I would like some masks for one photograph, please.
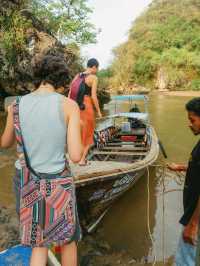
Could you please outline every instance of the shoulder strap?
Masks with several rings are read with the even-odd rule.
[[[85,79],[89,74],[90,76],[90,74],[82,72],[78,75],[85,80]]]
[[[25,162],[27,167],[34,176],[40,178],[40,174],[35,171],[31,166],[29,158],[27,152],[24,142],[20,125],[19,112],[19,104],[22,97],[17,97],[15,102],[13,106],[14,123],[15,131],[16,135],[17,143],[21,148],[22,151],[24,155]]]

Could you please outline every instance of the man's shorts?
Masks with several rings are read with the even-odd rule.
[[[174,266],[195,266],[196,255],[197,247],[190,244],[184,242],[182,235],[182,232],[181,235],[179,242],[178,248],[176,253]]]

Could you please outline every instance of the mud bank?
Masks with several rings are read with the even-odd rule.
[[[83,240],[79,244],[78,249],[80,266],[117,266],[115,265],[124,266],[130,266],[128,265],[136,266],[147,265],[152,265],[152,263],[148,262],[148,258],[144,258],[139,261],[131,254],[124,250],[118,251],[114,251],[104,239],[103,233],[101,229],[99,229],[91,235],[84,236]],[[0,206],[0,251],[4,250],[20,243],[19,236],[19,229],[18,218],[15,212],[14,206],[9,208],[4,206]],[[169,266],[173,264],[171,260],[164,265]],[[165,264],[159,262],[155,265],[160,266]]]
[[[167,91],[159,91],[153,92],[151,93],[156,93],[167,96],[174,96],[189,97],[200,97],[200,91],[169,91],[165,90]]]

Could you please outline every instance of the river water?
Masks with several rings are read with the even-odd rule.
[[[150,96],[149,109],[151,122],[155,128],[158,135],[164,146],[168,156],[167,160],[160,155],[159,159],[154,167],[151,167],[149,177],[149,187],[147,184],[148,178],[148,174],[142,177],[131,190],[130,190],[119,200],[114,205],[107,214],[101,224],[103,233],[106,240],[114,250],[119,251],[127,250],[132,257],[138,261],[152,261],[155,256],[157,261],[163,261],[173,256],[176,250],[181,228],[178,222],[182,212],[182,191],[184,178],[168,171],[162,166],[164,162],[187,162],[190,153],[198,138],[193,136],[187,125],[187,115],[184,108],[185,104],[191,97],[181,97],[152,94]],[[7,206],[14,206],[14,198],[12,190],[13,163],[15,159],[14,147],[6,151],[0,151],[0,204]],[[0,134],[5,126],[5,115],[0,113]],[[148,195],[149,190],[149,216],[147,215]],[[149,219],[149,232],[147,224]],[[152,241],[150,238],[150,232],[152,236]],[[124,109],[128,108],[124,104]]]

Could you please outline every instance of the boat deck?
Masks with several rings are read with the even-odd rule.
[[[159,149],[157,136],[153,128],[152,129],[151,143],[150,147],[146,147],[141,145],[140,147],[130,147],[127,142],[120,145],[124,145],[120,147],[116,143],[112,143],[112,149],[109,145],[101,150],[96,149],[91,152],[92,156],[92,160],[90,160],[90,164],[86,166],[79,166],[78,164],[74,164],[70,161],[70,166],[75,179],[75,183],[81,183],[89,180],[94,179],[101,177],[103,178],[109,175],[112,175],[116,173],[121,173],[130,171],[135,170],[139,170],[148,166],[152,164],[157,158],[159,153]],[[122,159],[125,155],[127,159],[129,157],[132,159],[128,161],[113,161],[111,156],[118,157],[121,152]],[[94,156],[98,156],[98,151],[102,157],[102,153],[106,153],[103,160],[99,160]],[[111,149],[109,152],[110,147]]]
[[[106,161],[90,161],[90,164],[86,166],[80,166],[77,164],[70,163],[70,166],[73,174],[75,178],[75,180],[79,180],[89,178],[98,176],[102,176],[111,173],[124,171],[122,170],[128,168],[131,166],[131,163],[120,162]]]
[[[70,161],[70,166],[73,174],[76,180],[81,180],[91,178],[122,172],[129,168],[134,164],[137,164],[138,160],[142,160],[149,152],[149,147],[134,147],[132,142],[132,145],[124,145],[120,142],[116,147],[116,143],[109,143],[115,146],[107,146],[100,149],[94,149],[90,152],[89,157],[90,158],[89,165],[85,166],[79,166],[78,164],[74,164]],[[126,158],[126,160],[117,161],[113,158],[119,158],[123,159]]]

